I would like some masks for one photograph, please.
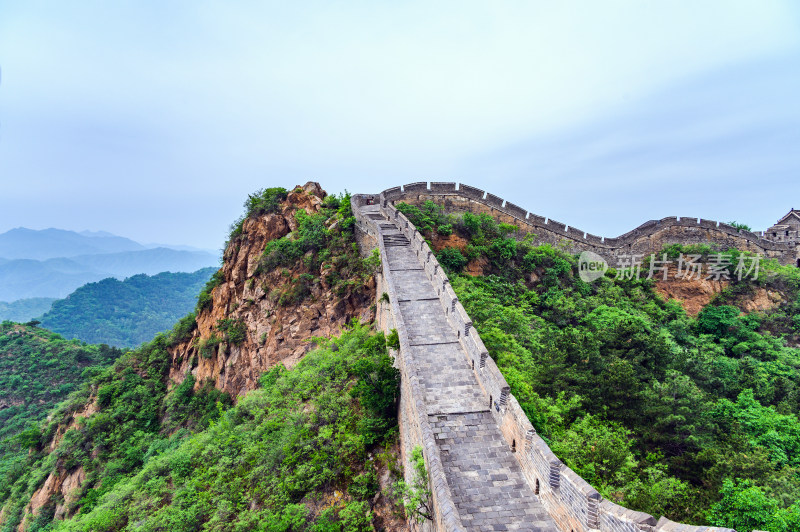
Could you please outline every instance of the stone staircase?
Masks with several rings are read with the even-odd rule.
[[[393,311],[404,323],[410,352],[403,355],[414,361],[424,394],[424,408],[434,435],[448,487],[462,526],[470,531],[554,531],[559,529],[526,481],[512,448],[507,445],[490,410],[492,400],[486,396],[475,375],[475,369],[459,340],[461,334],[449,321],[436,290],[408,239],[392,221],[386,219],[375,204],[358,207],[366,219],[372,221],[382,242],[388,264],[386,282],[392,285],[396,301],[391,301]]]

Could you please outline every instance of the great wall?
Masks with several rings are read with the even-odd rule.
[[[776,259],[783,264],[800,264],[800,235],[800,216],[794,216],[798,211],[791,210],[781,221],[791,216],[795,223],[790,226],[777,225],[764,232],[754,232],[736,228],[729,224],[695,217],[669,217],[658,220],[651,220],[624,234],[613,238],[601,237],[551,219],[531,213],[512,203],[485,191],[463,184],[435,182],[418,182],[387,189],[380,194],[386,201],[419,204],[429,199],[445,207],[448,212],[486,212],[501,222],[517,225],[522,231],[536,233],[535,242],[557,244],[571,252],[592,251],[609,258],[620,255],[647,255],[658,252],[664,244],[673,243],[689,244],[702,243],[718,244],[722,249],[734,248],[761,254],[766,257]]]
[[[425,239],[393,203],[400,201],[417,204],[429,200],[445,206],[448,212],[487,212],[499,221],[519,225],[522,231],[535,233],[534,241],[558,244],[573,252],[589,250],[608,255],[654,253],[667,243],[711,243],[759,253],[785,263],[797,263],[797,230],[786,231],[787,242],[770,240],[762,233],[739,230],[730,225],[694,218],[669,218],[648,222],[618,238],[601,238],[527,212],[513,204],[469,185],[416,183],[388,189],[379,194],[361,194],[351,197],[362,249],[379,249],[382,266],[378,281],[378,325],[386,332],[396,328],[401,348],[394,355],[402,376],[400,410],[401,451],[408,482],[412,474],[409,459],[413,447],[422,447],[431,490],[432,519],[409,524],[414,531],[498,531],[625,532],[735,532],[730,529],[688,525],[624,508],[606,499],[557,458],[530,423],[484,345]]]

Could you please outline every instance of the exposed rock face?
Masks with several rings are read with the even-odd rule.
[[[375,282],[371,279],[361,291],[349,291],[339,295],[330,290],[324,281],[308,286],[311,294],[298,304],[281,307],[277,296],[288,283],[307,272],[319,278],[321,272],[310,272],[302,263],[291,269],[280,268],[264,273],[256,273],[260,258],[268,242],[285,236],[298,228],[294,212],[300,208],[311,214],[319,212],[325,193],[317,183],[307,183],[301,190],[299,186],[288,195],[279,212],[245,220],[240,237],[230,243],[225,251],[222,269],[224,282],[212,291],[212,305],[197,316],[197,327],[191,338],[171,350],[170,378],[175,383],[181,383],[188,371],[195,375],[197,386],[209,378],[220,389],[235,397],[257,387],[260,375],[278,363],[291,367],[313,347],[308,338],[336,336],[353,317],[366,321],[372,319],[372,305],[375,299]],[[238,345],[222,343],[210,358],[205,358],[198,347],[199,342],[208,339],[221,319],[241,320],[246,327],[246,339]]]
[[[98,411],[96,400],[96,397],[92,396],[86,404],[81,407],[78,411],[74,412],[68,420],[65,420],[59,424],[49,444],[49,451],[52,452],[57,448],[66,432],[75,427],[79,418],[86,418],[92,415]]]
[[[663,298],[678,300],[689,316],[696,317],[702,309],[711,302],[714,297],[730,285],[728,280],[694,279],[688,279],[676,277],[674,268],[670,268],[667,280],[657,280],[655,289]],[[739,296],[731,303],[739,308],[745,313],[768,310],[776,307],[784,300],[779,292],[761,287],[755,287],[749,292]]]
[[[55,509],[55,519],[62,519],[66,516],[69,506],[76,501],[80,493],[80,487],[86,476],[82,466],[69,473],[59,470],[49,475],[42,486],[34,492],[32,497],[24,512],[24,516],[17,528],[17,532],[22,532],[27,529],[28,521],[27,517],[35,514],[55,496],[60,495],[63,502],[57,502]]]
[[[688,315],[694,317],[719,293],[728,286],[729,282],[722,280],[718,281],[703,279],[687,279],[674,277],[675,271],[671,269],[668,276],[667,280],[657,280],[655,290],[666,299],[678,300]]]
[[[470,242],[467,239],[454,233],[448,236],[444,236],[434,233],[431,236],[432,249],[437,252],[447,247],[458,248],[463,254]],[[470,260],[464,268],[464,273],[474,276],[483,276],[489,269],[489,262],[483,255],[475,259]]]

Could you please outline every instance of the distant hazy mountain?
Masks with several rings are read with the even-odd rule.
[[[146,248],[135,241],[103,232],[81,233],[57,229],[33,230],[25,228],[17,228],[0,234],[0,257],[8,259],[29,259],[42,260],[60,257],[70,257],[89,254],[108,253],[142,250]]]
[[[92,255],[86,255],[69,258],[58,258],[41,261],[26,259],[11,260],[0,264],[0,301],[14,301],[19,299],[37,297],[50,297],[63,298],[82,285],[110,277],[123,278],[142,273],[152,275],[163,272],[192,272],[202,268],[217,265],[219,259],[210,253],[181,251],[159,248],[150,250]]]
[[[195,307],[197,295],[217,268],[205,268],[192,273],[161,273],[154,276],[136,275],[123,281],[109,278],[80,287],[66,298],[54,302],[51,309],[40,318],[42,326],[69,338],[76,338],[91,343],[103,343],[119,347],[132,347],[149,340],[157,333],[170,329],[176,321],[190,312]]]
[[[28,322],[34,318],[40,316],[51,308],[52,304],[57,299],[51,298],[32,298],[28,299],[23,299],[8,303],[0,300],[0,321]]]
[[[26,259],[4,261],[0,266],[0,300],[13,302],[19,299],[38,297],[52,297],[59,298],[64,297],[79,287],[89,282],[112,276],[110,272],[101,272],[67,259],[52,259],[45,261]]]
[[[111,233],[104,231],[93,231],[85,230],[78,233],[83,236],[92,237],[113,237],[118,236]]]
[[[71,257],[70,260],[94,270],[110,272],[113,277],[121,278],[141,273],[152,275],[163,272],[193,272],[201,268],[218,265],[219,259],[209,252],[183,251],[165,248],[156,248],[139,251],[88,255]]]
[[[156,243],[145,243],[144,246],[149,249],[156,248],[164,248],[187,251],[198,251],[211,253],[219,256],[220,252],[210,249],[204,248],[200,248],[193,246],[183,245],[179,245]]]
[[[110,277],[123,278],[142,273],[152,275],[163,272],[191,272],[218,264],[218,255],[205,251],[190,251],[163,247],[151,249],[132,240],[102,231],[85,231],[81,233],[56,229],[36,230],[17,228],[0,235],[0,301],[12,302],[19,299],[43,297],[52,298],[63,298],[84,284]]]

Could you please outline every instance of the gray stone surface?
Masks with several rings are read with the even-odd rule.
[[[463,524],[468,530],[501,530],[534,531],[556,530],[555,524],[523,478],[519,465],[502,436],[493,418],[488,411],[458,414],[430,416],[446,475]]]
[[[360,207],[370,218],[376,220],[382,237],[397,300],[391,302],[405,324],[413,359],[418,367],[425,405],[441,456],[446,478],[462,523],[469,531],[556,531],[556,525],[525,481],[512,451],[505,442],[495,420],[489,412],[488,399],[479,385],[470,361],[459,340],[460,333],[449,322],[436,291],[408,240],[393,223],[375,215],[375,205]]]
[[[458,335],[447,320],[439,300],[417,300],[415,301],[400,301],[399,305],[405,321],[411,345],[437,344],[449,342],[458,342]]]
[[[421,361],[419,365],[426,396],[426,402],[429,414],[474,412],[488,410],[488,401],[480,387],[464,354],[459,343],[447,343],[435,345],[413,346],[415,359]]]

